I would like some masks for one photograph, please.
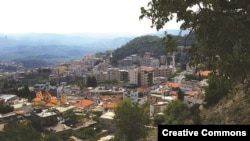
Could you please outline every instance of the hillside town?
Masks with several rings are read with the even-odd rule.
[[[12,93],[4,93],[0,94],[0,105],[9,105],[13,107],[13,111],[7,112],[1,111],[0,118],[0,133],[3,129],[5,124],[15,119],[26,120],[30,121],[45,133],[52,133],[57,135],[62,139],[68,139],[77,140],[77,138],[71,134],[75,131],[81,131],[85,128],[92,128],[100,132],[96,135],[100,141],[111,139],[116,131],[116,127],[113,121],[115,114],[114,110],[119,103],[125,98],[129,98],[134,105],[141,105],[149,102],[149,111],[148,115],[151,120],[156,116],[162,114],[167,104],[178,99],[182,98],[186,105],[190,107],[194,105],[199,105],[199,109],[203,107],[205,94],[204,89],[208,84],[206,79],[210,72],[209,70],[198,70],[186,64],[186,70],[181,70],[175,60],[175,53],[153,58],[149,52],[145,52],[144,56],[139,56],[136,54],[129,56],[119,61],[118,67],[113,67],[110,62],[112,58],[112,51],[106,51],[104,58],[97,58],[94,54],[90,54],[79,60],[74,60],[59,64],[54,67],[48,68],[51,72],[45,83],[38,82],[28,87],[31,94],[29,98],[20,97]],[[15,79],[13,80],[24,82],[31,70],[24,70],[20,69],[20,71],[12,72],[4,72]],[[68,113],[72,112],[76,115],[80,115],[81,120],[77,122],[69,120],[71,118]],[[90,78],[94,78],[96,85],[91,86]],[[199,78],[197,81],[186,76],[191,76]],[[73,85],[69,82],[75,82],[77,79],[79,83]],[[153,128],[158,128],[154,125],[147,125]],[[31,71],[35,73],[36,69]]]

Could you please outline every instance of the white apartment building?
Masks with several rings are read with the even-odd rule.
[[[129,69],[128,72],[129,78],[129,82],[130,84],[134,84],[138,85],[139,80],[138,79],[139,73],[139,69],[137,68],[133,68],[135,69]]]

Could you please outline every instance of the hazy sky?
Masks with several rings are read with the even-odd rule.
[[[150,28],[150,20],[147,19],[139,20],[140,12],[140,7],[146,6],[149,0],[0,0],[0,33],[27,33],[31,32],[40,33],[78,33],[83,32],[106,33],[112,33],[121,32],[141,34],[145,33],[156,32],[155,28]],[[179,24],[173,23],[168,24],[164,30],[171,29],[179,29]]]

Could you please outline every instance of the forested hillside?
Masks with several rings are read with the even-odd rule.
[[[114,64],[118,61],[125,58],[127,56],[128,56],[135,54],[142,56],[146,52],[150,52],[152,57],[158,57],[162,55],[166,55],[167,53],[165,49],[165,47],[163,43],[163,38],[153,35],[147,35],[143,36],[137,37],[132,40],[126,44],[114,50],[113,54],[112,63]],[[181,36],[174,36],[178,46],[191,46],[191,44],[195,42],[195,38],[194,34],[191,34],[191,35],[187,37],[187,35]]]

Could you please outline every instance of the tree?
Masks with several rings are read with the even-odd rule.
[[[97,85],[97,81],[95,77],[93,76],[88,76],[87,79],[87,86],[90,87],[96,87]]]
[[[73,110],[70,110],[66,112],[63,116],[64,120],[65,118],[65,124],[68,126],[70,126],[73,127],[71,126],[75,127],[78,122],[79,122],[77,116],[74,112]]]
[[[0,105],[0,114],[4,114],[14,111],[14,107],[9,105],[7,101],[6,103],[8,104],[4,105]]]
[[[3,134],[0,136],[4,137],[0,139],[2,140],[7,141],[25,141],[23,140],[32,141],[40,141],[42,137],[40,133],[33,128],[32,124],[28,122],[23,122],[16,120],[18,121],[13,121],[6,123],[3,130]]]
[[[177,92],[178,98],[180,100],[184,100],[184,92],[181,92],[183,91],[179,88]]]
[[[154,117],[154,123],[156,126],[165,122],[165,116],[161,114],[157,115]]]
[[[50,135],[46,135],[43,140],[44,141],[63,141],[63,140],[59,138],[56,134],[48,134]]]
[[[250,81],[250,71],[249,73],[250,65],[250,41],[250,1],[246,0],[221,0],[215,1],[193,0],[186,1],[178,0],[153,0],[148,3],[148,8],[142,7],[141,10],[141,14],[140,19],[145,18],[149,18],[152,22],[152,26],[159,30],[163,28],[165,24],[172,20],[176,17],[176,22],[182,22],[180,29],[185,30],[191,30],[187,37],[194,32],[197,40],[187,51],[189,61],[192,62],[195,66],[202,63],[211,70],[219,72],[220,75],[230,79],[225,80],[236,84],[240,82],[248,88]]]
[[[116,127],[117,129],[115,136],[115,140],[123,141],[121,140],[128,141],[135,141],[141,138],[142,138],[146,137],[147,133],[146,127],[145,126],[146,122],[147,122],[145,113],[142,108],[140,108],[136,105],[132,105],[132,103],[130,99],[126,98],[120,103],[118,105],[115,110],[115,119],[114,117]]]
[[[190,110],[184,102],[180,100],[177,100],[172,102],[168,104],[167,103],[166,110],[165,108],[164,112],[166,119],[166,123],[169,124],[189,124],[191,120],[191,114]]]
[[[17,96],[25,98],[30,98],[30,91],[28,85],[27,84],[25,85],[24,86],[21,90],[18,90],[17,95]]]
[[[218,102],[221,98],[227,94],[229,89],[230,89],[231,85],[229,84],[228,83],[224,77],[222,76],[211,75],[210,77],[209,75],[208,81],[208,85],[209,86],[205,87],[205,100],[206,104],[205,106],[207,107],[212,106]]]

